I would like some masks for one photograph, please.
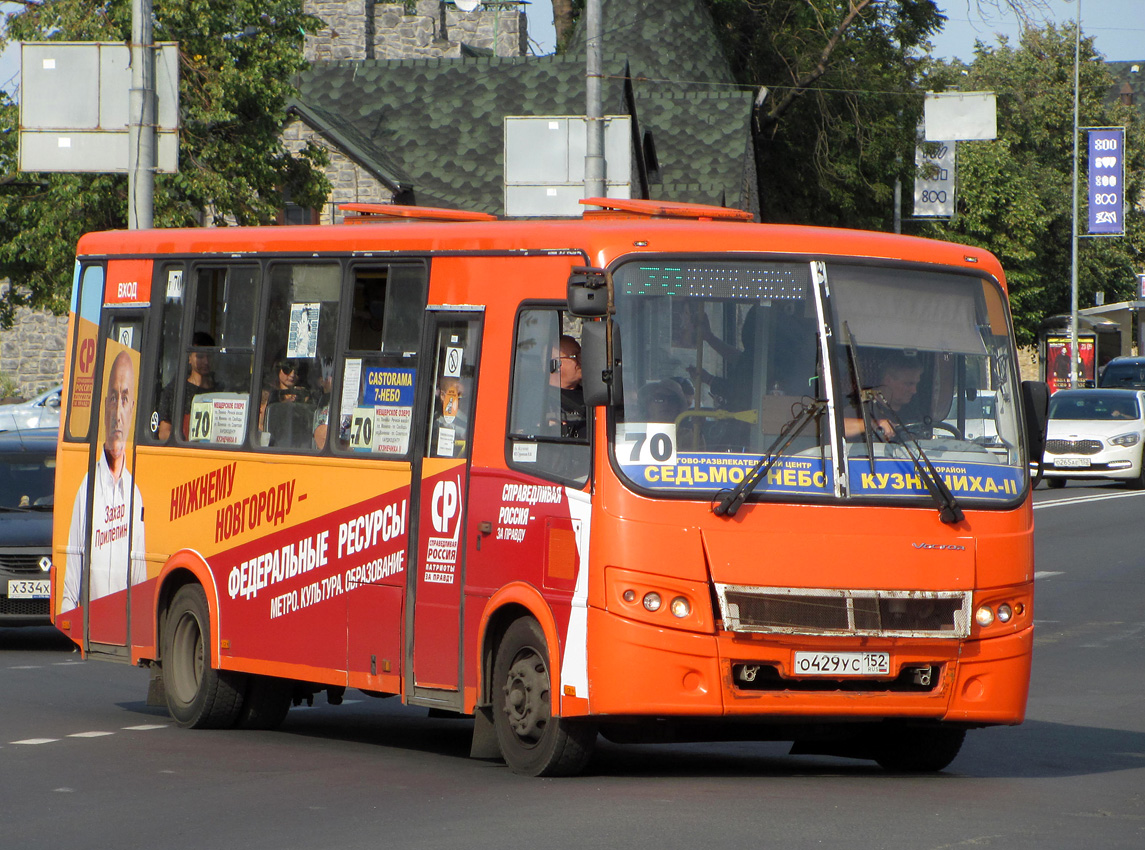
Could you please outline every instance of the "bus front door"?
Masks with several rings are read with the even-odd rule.
[[[92,435],[94,443],[88,470],[74,505],[68,551],[82,551],[82,597],[87,603],[87,645],[92,651],[116,654],[128,644],[132,586],[146,581],[144,522],[142,499],[134,482],[137,397],[140,380],[140,349],[143,337],[143,318],[138,314],[110,311],[105,316],[101,380],[96,386],[98,426]]]
[[[451,708],[461,708],[461,629],[466,540],[469,459],[471,455],[482,317],[479,312],[431,312],[425,349],[433,358],[432,384],[422,446],[414,483],[417,493],[417,560],[408,574],[413,585],[407,591],[407,600],[412,594],[412,624],[407,615],[407,633],[412,634],[412,686],[407,691],[412,702]]]

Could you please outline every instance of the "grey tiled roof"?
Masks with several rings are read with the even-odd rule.
[[[561,57],[544,57],[337,61],[316,63],[299,77],[298,110],[330,137],[337,136],[352,147],[352,155],[384,181],[412,188],[413,203],[503,213],[503,117],[583,114],[585,109],[584,57],[573,50]],[[631,87],[639,133],[651,131],[659,160],[661,181],[648,189],[653,199],[720,203],[752,210],[755,198],[744,176],[751,153],[750,119],[752,95],[727,84],[731,77],[701,0],[667,0],[654,7],[639,0],[605,0],[605,24],[610,25],[609,8],[621,10],[619,23],[606,31],[603,93],[605,114],[629,114],[625,75],[634,77]]]

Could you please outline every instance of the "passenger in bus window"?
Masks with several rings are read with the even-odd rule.
[[[309,392],[306,387],[302,361],[283,356],[275,358],[272,372],[262,392],[260,407],[260,429],[266,430],[265,416],[268,404],[283,402],[290,403],[309,400]]]
[[[211,356],[209,352],[197,351],[196,348],[215,347],[215,341],[209,333],[197,331],[192,336],[192,346],[188,354],[188,371],[182,408],[182,437],[187,438],[189,419],[193,398],[199,394],[214,391],[219,389],[211,369]],[[161,392],[158,407],[158,423],[157,438],[161,441],[167,440],[172,430],[176,383],[173,379]]]
[[[324,447],[327,437],[332,392],[334,363],[332,357],[324,357],[320,364],[321,374],[319,382],[319,391],[317,399],[317,409],[315,413],[313,435],[315,447],[320,450]]]
[[[69,610],[81,604],[82,576],[88,566],[89,601],[127,588],[146,579],[145,548],[142,499],[127,463],[127,443],[134,418],[136,383],[134,366],[128,352],[122,350],[115,359],[109,374],[104,409],[104,444],[96,462],[91,518],[92,526],[88,526],[88,476],[84,476],[76,495],[68,537],[62,610]],[[84,554],[90,536],[90,560],[85,563]]]
[[[582,375],[580,363],[580,345],[572,336],[562,335],[550,367],[550,385],[560,388],[560,416],[561,436],[569,438],[584,438],[587,431],[586,424],[587,414],[581,385]]]

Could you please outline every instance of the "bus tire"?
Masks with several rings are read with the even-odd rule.
[[[162,645],[162,662],[167,706],[170,714],[180,726],[187,728],[223,728],[232,726],[238,717],[242,704],[244,677],[240,674],[212,669],[210,665],[210,619],[205,593],[199,584],[189,584],[177,590],[167,614]]]
[[[1065,487],[1068,479],[1064,478],[1055,477],[1045,479],[1048,487],[1051,489],[1059,489]]]
[[[278,728],[284,721],[292,704],[293,690],[293,681],[260,675],[250,675],[248,681],[241,708],[236,723],[239,728],[258,730],[273,730]]]
[[[928,773],[941,771],[952,763],[958,754],[965,738],[964,728],[926,727],[894,727],[883,732],[876,745],[875,760],[885,770],[896,773]]]
[[[542,629],[533,618],[520,618],[510,625],[498,645],[493,674],[493,719],[499,749],[506,764],[516,773],[529,776],[566,776],[578,774],[590,760],[597,734],[596,725],[590,722],[568,720],[552,714],[551,678],[548,667],[549,654]]]

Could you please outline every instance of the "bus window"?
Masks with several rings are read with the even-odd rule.
[[[518,316],[513,370],[512,401],[507,452],[510,466],[532,474],[582,486],[587,481],[590,467],[589,424],[580,384],[579,346],[570,316],[555,308],[523,309]]]
[[[185,268],[181,265],[158,266],[154,291],[163,292],[163,298],[159,305],[160,317],[160,338],[154,384],[148,389],[148,398],[143,401],[151,412],[146,436],[153,441],[166,442],[173,429],[173,423],[180,418],[174,411],[178,372],[181,362],[190,356],[184,353],[182,343],[182,328],[185,312],[184,285]],[[184,396],[183,419],[189,419],[190,394],[200,390],[197,377],[203,373],[189,365],[186,379],[189,385]],[[181,433],[186,436],[185,426]]]
[[[174,389],[163,393],[171,398],[170,411],[179,425],[178,436],[193,443],[213,446],[245,444],[249,420],[255,317],[257,311],[259,270],[252,265],[226,268],[198,268],[195,273],[190,334],[180,352]]]
[[[410,451],[418,353],[427,294],[426,268],[419,264],[387,266],[357,266],[352,269],[351,311],[347,351],[341,356],[341,386],[330,413],[337,420],[337,436],[332,442],[334,450],[394,457],[405,455]]]
[[[74,289],[72,310],[76,317],[75,328],[76,338],[73,343],[70,379],[70,400],[68,408],[68,423],[66,434],[70,440],[86,440],[89,435],[95,383],[95,366],[98,332],[104,287],[104,269],[102,265],[86,265],[81,270],[77,266],[77,284]]]
[[[264,339],[262,376],[259,411],[259,445],[279,449],[319,450],[325,442],[325,433],[316,436],[317,427],[325,425],[330,405],[342,279],[341,265],[334,263],[312,264],[283,264],[271,265],[268,280],[268,307]]]

